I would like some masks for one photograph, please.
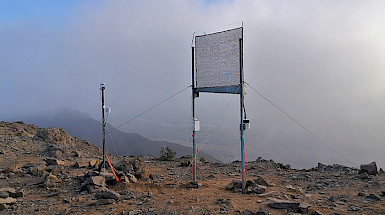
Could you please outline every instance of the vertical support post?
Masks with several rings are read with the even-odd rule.
[[[195,76],[194,72],[195,68],[194,55],[194,47],[192,47],[192,117],[194,120],[195,116]],[[196,133],[194,127],[193,130],[192,134],[193,150],[193,154],[192,173],[192,179],[195,183],[197,181],[196,174],[196,160],[197,152],[196,148],[195,137]]]
[[[100,87],[102,98],[102,139],[103,153],[102,166],[105,170],[105,123],[105,111],[104,96],[105,84],[101,84]]]
[[[243,66],[243,39],[240,39],[239,42],[240,48],[239,53],[240,51],[240,131],[241,151],[241,162],[242,190],[245,190],[246,181],[245,164],[245,150],[243,132],[244,132],[243,119],[244,96],[243,87],[244,89]]]

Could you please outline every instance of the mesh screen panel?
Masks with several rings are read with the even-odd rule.
[[[240,45],[239,41],[242,37],[242,27],[230,30],[212,34],[195,37],[195,52],[196,74],[196,88],[215,87],[222,87],[236,85],[240,85]]]

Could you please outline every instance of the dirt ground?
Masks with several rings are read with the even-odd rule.
[[[110,160],[114,165],[123,160],[139,160],[144,177],[136,182],[121,182],[114,184],[108,184],[106,188],[120,194],[120,199],[100,203],[95,194],[101,187],[89,190],[81,190],[85,175],[96,172],[93,166],[80,166],[81,162],[99,159],[101,150],[84,141],[72,137],[58,129],[47,130],[48,137],[37,133],[43,129],[21,123],[12,123],[0,122],[0,188],[12,188],[22,191],[23,196],[15,198],[16,202],[4,205],[4,209],[0,210],[0,214],[255,214],[258,210],[267,214],[385,214],[385,173],[382,172],[362,178],[358,170],[340,165],[314,168],[309,170],[295,170],[269,160],[262,160],[246,163],[247,180],[253,180],[261,177],[269,184],[261,194],[253,193],[244,194],[226,189],[227,185],[234,180],[240,180],[240,164],[236,162],[231,164],[211,163],[204,159],[199,159],[197,175],[200,188],[185,188],[191,180],[191,166],[182,166],[190,159],[186,158],[169,161],[160,161],[153,157],[120,157],[109,154]],[[298,207],[279,209],[269,206],[269,198],[308,205],[302,212]],[[47,179],[51,174],[59,179],[52,186],[48,184]],[[52,165],[47,164],[48,158],[60,163]],[[43,166],[44,170],[38,171]]]

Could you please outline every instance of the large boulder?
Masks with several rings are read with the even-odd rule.
[[[365,164],[361,164],[360,168],[360,172],[366,172],[370,175],[374,175],[378,173],[377,169],[376,162],[370,162],[372,163]]]

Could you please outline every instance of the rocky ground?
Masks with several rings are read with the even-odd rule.
[[[201,157],[198,163],[198,184],[191,183],[191,166],[189,158],[182,158],[172,161],[161,161],[153,157],[119,157],[107,154],[115,170],[119,182],[117,182],[108,165],[99,172],[101,150],[87,142],[71,137],[63,130],[56,128],[43,129],[20,122],[10,123],[0,121],[0,214],[171,214],[385,214],[385,173],[373,165],[363,166],[362,170],[355,169],[336,164],[331,166],[320,164],[316,167],[308,170],[292,170],[289,165],[284,165],[260,158],[246,164],[248,180],[246,190],[242,191],[240,180],[240,162],[234,162],[230,164],[211,163]]]

